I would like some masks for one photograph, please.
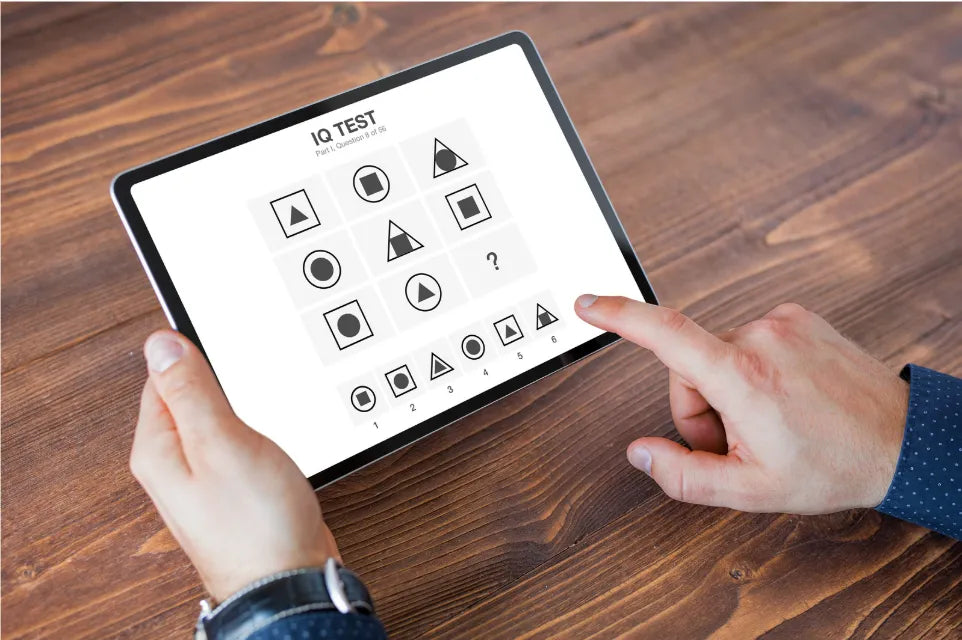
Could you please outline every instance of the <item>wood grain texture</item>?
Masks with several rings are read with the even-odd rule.
[[[510,29],[531,33],[660,297],[713,330],[724,330],[792,299],[816,311],[894,368],[908,360],[962,375],[962,5],[619,5],[7,4],[2,5],[2,325],[3,634],[5,638],[166,638],[187,636],[202,593],[197,577],[126,468],[143,369],[139,344],[165,320],[108,199],[109,180],[127,168]],[[672,434],[664,369],[648,354],[621,343],[322,490],[318,495],[348,563],[366,578],[392,637],[485,638],[613,637],[672,638],[957,638],[962,636],[962,544],[868,510],[813,518],[744,514],[671,502],[625,463],[623,446],[642,434]]]

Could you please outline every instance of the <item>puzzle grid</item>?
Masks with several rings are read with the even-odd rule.
[[[329,365],[354,355],[435,316],[534,272],[537,268],[466,122],[461,119],[396,144],[375,149],[361,158],[291,184],[249,202],[249,208],[322,361]],[[446,384],[490,358],[490,354],[531,336],[561,318],[550,294],[544,293],[518,305],[499,309],[493,317],[461,330],[360,378],[341,385],[340,391],[357,423],[369,421],[394,404],[408,401],[430,384]]]

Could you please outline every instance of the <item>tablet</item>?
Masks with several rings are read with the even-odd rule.
[[[527,35],[515,31],[119,174],[110,188],[116,205],[171,324],[202,348],[238,417],[279,444],[317,487],[377,459],[617,340],[581,321],[572,312],[579,293],[618,294],[655,302],[654,294],[538,54]]]

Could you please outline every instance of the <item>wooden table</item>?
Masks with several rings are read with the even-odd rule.
[[[127,458],[144,369],[141,340],[166,322],[107,195],[111,177],[121,170],[510,29],[525,29],[537,44],[649,275],[666,304],[683,309],[712,330],[725,330],[791,299],[817,311],[895,369],[908,360],[962,375],[962,6],[784,5],[32,5],[4,4],[2,12],[3,618],[4,638],[186,638],[203,594],[197,577],[128,471]],[[664,370],[650,354],[621,343],[321,491],[319,497],[346,559],[367,581],[393,638],[643,637],[932,638],[962,636],[962,544],[868,510],[817,517],[751,515],[672,502],[625,461],[624,447],[641,434],[672,434]]]

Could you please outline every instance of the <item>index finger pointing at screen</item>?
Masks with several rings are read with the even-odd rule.
[[[732,346],[719,339],[676,310],[620,297],[583,295],[576,300],[575,311],[585,321],[599,328],[616,333],[628,340],[650,350],[667,366],[700,387],[710,387],[719,368],[727,369]]]

